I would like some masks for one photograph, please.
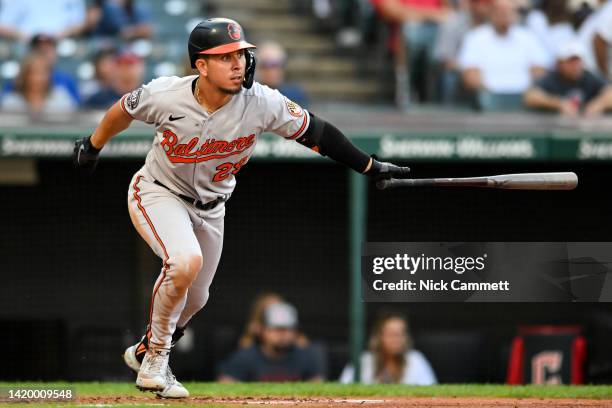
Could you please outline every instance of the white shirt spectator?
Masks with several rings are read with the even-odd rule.
[[[522,93],[528,89],[531,83],[531,74],[530,69],[534,67],[548,68],[550,62],[545,51],[540,45],[536,37],[529,30],[515,25],[509,29],[506,35],[502,36],[497,33],[491,24],[486,24],[472,30],[467,34],[459,54],[459,65],[461,69],[475,68],[480,70],[485,88],[490,92],[497,93],[517,94]]]
[[[57,36],[65,30],[82,24],[85,20],[86,9],[84,0],[0,0],[0,26],[8,27],[19,31],[29,36],[37,34],[45,34],[53,36]]]
[[[535,9],[528,13],[525,23],[526,27],[539,39],[542,46],[547,51],[549,60],[551,65],[555,60],[556,52],[559,44],[563,44],[567,43],[575,38],[576,32],[573,27],[569,22],[563,22],[551,25],[546,16],[541,10]]]
[[[437,383],[437,379],[429,363],[423,354],[416,350],[410,350],[405,355],[407,363],[400,382],[401,384],[420,385],[431,385]],[[377,382],[374,376],[375,366],[374,355],[370,352],[364,352],[361,357],[361,383],[368,384],[372,384]],[[350,363],[344,369],[341,375],[340,382],[345,384],[353,382],[354,368]]]
[[[593,72],[599,72],[599,68],[596,61],[595,53],[593,44],[595,35],[598,31],[602,34],[602,37],[606,38],[605,34],[609,32],[610,28],[609,25],[612,20],[612,0],[608,0],[607,2],[587,18],[580,28],[578,34],[580,40],[583,44],[585,49],[584,62],[586,68]],[[608,30],[603,29],[606,24],[608,24]]]

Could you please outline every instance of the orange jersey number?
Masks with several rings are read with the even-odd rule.
[[[228,178],[230,173],[234,175],[238,173],[241,169],[248,161],[249,157],[244,157],[236,163],[227,162],[223,163],[216,167],[217,172],[214,176],[212,180],[214,182],[219,182]]]

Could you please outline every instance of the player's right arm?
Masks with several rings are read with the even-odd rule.
[[[108,110],[100,123],[91,135],[76,141],[73,153],[73,162],[75,166],[91,174],[97,165],[100,151],[110,139],[122,131],[128,128],[133,119],[121,106],[121,101],[118,101]]]
[[[286,139],[293,140],[337,162],[341,163],[357,172],[377,178],[408,178],[410,169],[386,162],[382,162],[364,152],[356,146],[336,127],[322,118],[302,109],[299,105],[288,99],[276,90],[272,90],[264,86],[258,85],[254,88],[259,94],[264,96],[266,101],[264,117],[265,123],[264,130],[278,134]]]
[[[90,141],[93,147],[100,150],[111,138],[129,127],[129,126],[133,120],[121,106],[121,102],[118,101],[108,110],[100,123],[90,137]]]

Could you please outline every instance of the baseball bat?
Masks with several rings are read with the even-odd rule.
[[[479,177],[457,178],[404,179],[398,179],[378,180],[377,187],[382,190],[392,188],[405,186],[410,187],[470,187],[523,190],[573,190],[578,185],[578,178],[576,174],[572,172],[555,172],[551,173],[524,173],[499,175]]]

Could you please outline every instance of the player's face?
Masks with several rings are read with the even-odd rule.
[[[230,94],[235,94],[241,91],[246,65],[245,50],[239,50],[230,53],[214,55],[210,55],[207,61],[206,77],[210,83],[216,86],[222,92]]]

